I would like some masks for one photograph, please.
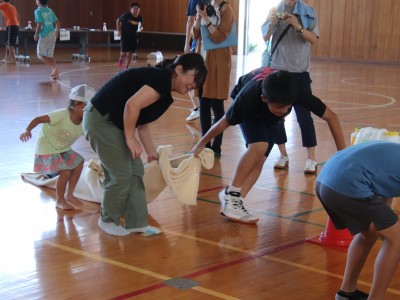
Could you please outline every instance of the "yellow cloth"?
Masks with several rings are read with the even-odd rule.
[[[169,145],[164,146],[159,146],[157,150],[160,159],[145,165],[144,183],[146,191],[147,203],[151,202],[153,200],[167,187],[168,187],[177,200],[183,204],[192,205],[196,205],[198,201],[196,201],[198,190],[201,167],[203,166],[207,169],[211,169],[214,164],[214,152],[210,149],[204,149],[197,158],[190,154],[185,155],[173,158],[170,158],[173,146]]]

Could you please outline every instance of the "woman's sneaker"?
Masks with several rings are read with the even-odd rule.
[[[315,175],[317,172],[317,168],[318,162],[314,160],[308,159],[307,158],[306,163],[304,170],[304,173],[307,174],[311,174]]]
[[[278,157],[274,165],[274,168],[277,169],[288,169],[289,165],[289,160],[288,156],[282,156],[282,155]]]
[[[249,213],[243,204],[242,198],[240,197],[240,193],[236,192],[229,192],[227,195],[227,187],[219,193],[219,197],[221,204],[221,208],[220,213],[224,216],[233,221],[245,223],[254,223],[258,222],[259,218]]]
[[[190,114],[186,119],[186,121],[192,121],[200,117],[200,114],[199,109],[195,110],[193,108]]]

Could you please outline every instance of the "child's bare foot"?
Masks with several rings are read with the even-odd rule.
[[[81,206],[84,204],[74,196],[72,195],[68,195],[67,198],[67,202],[75,206]]]
[[[59,79],[59,76],[57,68],[53,68],[55,69],[52,69],[52,72],[50,76],[51,79],[55,80]]]
[[[58,73],[54,73],[56,74],[53,74],[49,77],[54,80],[58,80],[60,78]]]
[[[56,203],[56,207],[63,210],[75,210],[75,208],[64,200],[57,200]]]

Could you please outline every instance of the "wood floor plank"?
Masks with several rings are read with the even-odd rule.
[[[256,299],[331,299],[340,285],[346,258],[345,252],[306,242],[308,238],[317,236],[325,230],[327,216],[315,195],[315,176],[303,175],[306,152],[302,145],[300,132],[295,116],[290,114],[286,121],[290,166],[288,170],[273,170],[273,163],[279,152],[275,146],[265,165],[259,179],[245,200],[249,210],[261,218],[255,226],[235,223],[220,217],[218,193],[232,179],[239,157],[246,149],[238,125],[225,131],[221,157],[211,170],[202,169],[196,206],[185,206],[177,202],[168,190],[163,191],[158,198],[148,204],[150,225],[162,228],[164,233],[156,236],[131,235],[119,238],[106,235],[97,226],[99,215],[99,203],[85,202],[81,211],[62,212],[55,209],[55,191],[48,188],[39,188],[23,181],[19,173],[32,172],[35,143],[38,131],[34,129],[32,141],[25,143],[19,142],[19,135],[33,117],[67,105],[69,88],[84,82],[97,89],[120,69],[116,65],[119,49],[92,49],[90,63],[71,61],[68,49],[56,49],[61,77],[60,81],[50,81],[48,68],[34,59],[30,65],[0,65],[0,124],[1,128],[0,159],[0,235],[2,239],[0,267],[0,299]],[[313,92],[322,99],[339,115],[348,145],[354,128],[371,126],[399,132],[400,69],[389,65],[349,64],[313,61],[310,68]],[[150,127],[156,145],[173,144],[173,156],[181,155],[191,150],[201,136],[199,121],[185,122],[192,106],[188,97],[175,94],[175,101],[171,109]],[[317,158],[321,165],[336,151],[326,122],[314,117],[318,141]],[[374,259],[379,249],[379,243],[374,248],[361,275],[360,288],[367,291],[372,280]],[[181,277],[198,282],[197,286],[189,289],[167,286],[164,281]],[[81,138],[73,147],[87,159],[98,159],[85,139]],[[398,270],[384,299],[399,299],[400,274]],[[140,53],[134,66],[145,66],[145,53]],[[237,77],[234,57],[234,69],[231,82],[232,87]],[[395,211],[400,211],[400,202],[397,198],[394,203]],[[230,99],[225,102],[225,107],[229,107]],[[164,53],[172,56],[177,53]]]

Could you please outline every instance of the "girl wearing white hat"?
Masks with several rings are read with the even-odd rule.
[[[34,167],[34,171],[52,177],[59,175],[57,182],[56,189],[57,198],[56,205],[57,208],[67,210],[73,210],[75,206],[79,206],[83,204],[72,195],[80,176],[82,170],[84,159],[80,154],[72,150],[71,146],[83,133],[82,127],[83,111],[87,102],[95,95],[95,89],[85,84],[72,88],[69,96],[70,102],[68,108],[57,110],[35,118],[29,123],[25,130],[20,136],[20,140],[25,142],[32,138],[32,131],[38,124],[43,124],[39,133],[36,145]]]

